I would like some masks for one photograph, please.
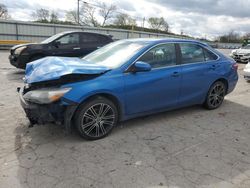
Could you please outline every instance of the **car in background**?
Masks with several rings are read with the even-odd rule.
[[[113,36],[94,33],[83,32],[77,31],[72,31],[68,32],[62,32],[48,38],[40,43],[35,43],[25,44],[13,46],[10,50],[10,54],[9,59],[11,64],[15,67],[25,69],[27,63],[48,56],[53,56],[76,57],[82,57],[107,44],[113,42],[112,37]]]
[[[27,64],[26,72],[24,80],[26,86],[18,89],[22,106],[25,111],[27,116],[31,123],[61,122],[69,131],[72,125],[76,126],[78,131],[82,137],[93,140],[102,138],[109,134],[115,125],[120,121],[187,106],[201,104],[210,110],[218,108],[222,104],[225,95],[233,91],[238,80],[237,70],[238,66],[234,60],[223,55],[206,44],[192,40],[170,39],[131,39],[117,41],[103,47],[95,51],[81,59],[77,58],[47,57]]]
[[[249,61],[250,57],[250,44],[248,45],[247,45],[239,49],[232,50],[231,54],[230,55],[234,60],[238,62],[247,63]]]
[[[250,62],[248,62],[248,63],[243,70],[243,75],[246,81],[250,82]]]

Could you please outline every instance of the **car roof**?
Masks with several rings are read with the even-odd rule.
[[[152,44],[155,44],[169,42],[176,42],[180,43],[183,42],[187,42],[201,44],[201,45],[208,46],[208,44],[201,42],[197,40],[187,39],[171,38],[138,38],[134,39],[125,39],[123,40],[134,42],[132,41],[137,42],[148,42]]]
[[[78,30],[80,31],[75,30],[77,31],[67,31],[61,32],[61,34],[65,34],[76,33],[92,34],[95,34],[104,36],[111,37],[112,39],[112,35],[106,34],[102,34],[94,32],[90,32],[82,31]]]

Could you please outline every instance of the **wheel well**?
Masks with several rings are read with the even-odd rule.
[[[41,53],[37,53],[39,54],[33,54],[29,59],[30,62],[33,58],[38,56],[39,57],[43,57],[45,55]]]
[[[218,81],[220,81],[224,83],[226,87],[226,94],[228,91],[228,81],[226,79],[222,78],[219,79],[214,82],[214,83]]]
[[[104,93],[99,93],[101,94],[96,94],[89,97],[82,102],[83,103],[90,100],[93,100],[94,98],[103,97],[113,102],[117,108],[118,112],[118,121],[121,120],[122,116],[122,110],[121,105],[118,99],[114,96],[110,94]]]

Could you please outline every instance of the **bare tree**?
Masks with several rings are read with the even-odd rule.
[[[114,24],[117,25],[123,26],[127,25],[131,25],[135,26],[136,24],[136,20],[132,18],[132,17],[127,14],[123,13],[119,14],[118,14],[115,19]]]
[[[80,7],[79,18],[79,24],[82,25],[95,26],[95,27],[100,25],[98,21],[97,22],[96,13],[96,8],[86,3],[85,3]],[[66,12],[66,20],[71,22],[74,23],[78,24],[78,19],[77,12],[73,10]]]
[[[0,4],[0,19],[10,19],[11,18],[8,12],[8,11],[7,7],[3,4]]]
[[[108,5],[107,4],[103,2],[104,3],[100,3],[99,7],[100,7],[99,13],[100,15],[103,19],[102,24],[100,25],[105,26],[106,22],[111,19],[114,15],[114,14],[117,9],[116,5],[112,4]]]
[[[53,10],[50,14],[50,23],[57,23],[59,21],[58,18],[58,14],[54,11]]]
[[[96,27],[100,25],[96,18],[96,8],[90,5],[85,3],[82,8],[83,12],[83,23],[86,23],[84,24],[92,26]]]
[[[45,22],[49,22],[50,15],[49,10],[41,8],[42,9],[37,9],[36,11],[32,13],[32,16],[38,21]]]
[[[159,17],[152,17],[148,19],[148,22],[150,26],[152,29],[161,30],[167,31],[169,30],[169,26],[168,24],[163,17],[157,18]]]
[[[66,16],[66,20],[75,24],[77,24],[78,23],[77,12],[73,10],[69,11],[67,11]],[[79,21],[81,26],[82,24],[83,26],[82,20],[81,22],[81,18]]]

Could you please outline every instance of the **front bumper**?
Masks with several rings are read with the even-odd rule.
[[[245,80],[250,81],[250,69],[245,69],[244,68],[243,73]]]
[[[18,89],[19,93],[19,96],[21,105],[25,112],[27,117],[30,121],[32,124],[37,123],[37,124],[54,123],[59,123],[63,125],[67,131],[71,131],[71,121],[75,111],[76,111],[78,104],[77,104],[73,102],[63,99],[57,102],[49,104],[39,104],[33,103],[26,101],[23,97],[23,89]]]
[[[233,54],[229,56],[231,56],[236,62],[248,63],[250,58],[250,56],[237,55]]]
[[[10,64],[16,67],[17,68],[25,69],[26,65],[29,61],[29,57],[26,55],[18,55],[10,54],[9,57]]]

